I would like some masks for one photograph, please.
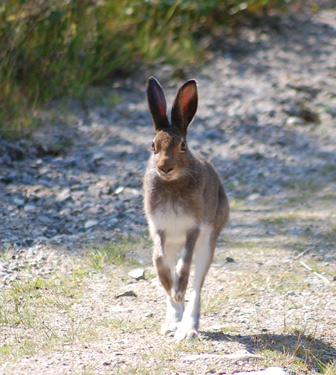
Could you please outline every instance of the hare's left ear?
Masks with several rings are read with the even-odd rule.
[[[149,107],[153,122],[155,133],[162,129],[170,127],[170,125],[166,113],[167,109],[165,97],[163,90],[160,84],[154,77],[150,77],[147,82],[147,98]]]
[[[178,129],[181,133],[184,138],[187,134],[187,129],[193,119],[197,109],[198,101],[197,84],[195,80],[188,80],[185,84],[181,86],[176,95],[173,105],[171,114],[172,126]]]

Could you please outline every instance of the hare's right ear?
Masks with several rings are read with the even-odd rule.
[[[166,114],[167,110],[166,102],[163,90],[160,84],[153,76],[148,79],[146,92],[147,94],[147,99],[149,107],[153,122],[154,130],[157,132],[164,128],[170,127],[170,125]]]
[[[194,80],[190,80],[183,84],[180,88],[177,93],[176,97],[173,104],[171,115],[172,122],[172,126],[177,128],[181,132],[182,136],[186,137],[189,124],[191,123],[196,112],[198,103],[197,82]]]

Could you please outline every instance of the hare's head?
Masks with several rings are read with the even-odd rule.
[[[188,80],[178,91],[172,107],[171,116],[171,124],[167,117],[167,109],[166,102],[163,90],[158,81],[153,77],[148,79],[147,90],[147,98],[151,114],[156,135],[152,143],[152,148],[154,155],[155,166],[160,177],[166,180],[174,180],[181,176],[185,171],[190,161],[190,152],[188,149],[186,137],[188,127],[196,113],[198,100],[196,80]]]

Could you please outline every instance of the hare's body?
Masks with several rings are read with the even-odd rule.
[[[195,81],[188,81],[178,92],[172,111],[172,125],[167,121],[165,100],[161,87],[155,79],[151,78],[148,85],[147,95],[156,133],[152,148],[154,152],[148,164],[144,182],[145,197],[144,202],[145,211],[154,245],[153,260],[160,280],[168,295],[166,322],[162,329],[164,333],[176,331],[175,336],[178,340],[197,335],[200,311],[200,294],[203,283],[213,257],[217,239],[228,218],[229,209],[226,195],[219,177],[213,166],[206,159],[195,155],[187,148],[186,141],[187,128],[192,119],[197,107],[197,91]],[[194,256],[195,262],[195,271],[193,289],[186,311],[184,311],[184,299],[189,277],[191,262]],[[177,253],[182,253],[176,267],[175,262]]]

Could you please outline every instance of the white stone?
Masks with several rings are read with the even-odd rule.
[[[99,220],[96,220],[92,219],[94,220],[89,220],[85,222],[84,227],[86,230],[91,228],[97,226],[99,222],[97,221]]]

